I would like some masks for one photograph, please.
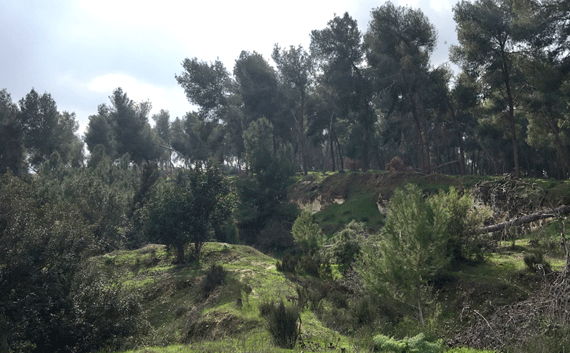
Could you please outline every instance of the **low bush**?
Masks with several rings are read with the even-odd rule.
[[[260,315],[267,319],[268,329],[272,337],[274,344],[282,348],[291,349],[295,347],[297,339],[299,335],[299,327],[298,322],[300,318],[299,310],[295,307],[286,307],[282,300],[279,304],[271,303],[262,303],[260,306]]]
[[[373,321],[373,317],[370,303],[367,298],[362,298],[356,303],[352,311],[354,317],[358,325],[365,325],[369,324]]]
[[[281,272],[286,272],[295,273],[295,270],[298,263],[299,262],[298,257],[291,256],[288,252],[283,257],[282,261],[278,261],[276,264],[276,269]]]
[[[201,287],[202,294],[204,298],[207,298],[210,293],[219,286],[225,283],[227,273],[221,265],[212,265],[207,272],[205,277],[202,282]]]
[[[267,319],[268,317],[273,311],[275,307],[275,303],[273,302],[263,302],[259,304],[258,309],[259,307],[260,316]]]
[[[485,350],[481,350],[465,347],[455,347],[445,352],[448,353],[494,353],[497,351]]]
[[[146,317],[141,303],[142,297],[124,287],[114,279],[107,279],[96,267],[87,265],[76,277],[71,299],[73,310],[65,317],[69,323],[60,329],[66,329],[68,337],[72,338],[75,346],[69,347],[69,351],[123,350],[140,344],[152,329]],[[57,347],[60,343],[54,342],[53,348]]]
[[[534,252],[528,253],[524,255],[523,260],[528,270],[532,272],[539,270],[543,271],[547,273],[551,272],[551,266],[544,258],[543,252],[535,251]]]
[[[401,340],[396,340],[390,337],[382,335],[378,335],[374,337],[374,350],[380,352],[402,353],[409,352],[436,353],[444,352],[444,347],[442,341],[434,342],[427,342],[423,333],[418,335],[411,338],[405,338]]]
[[[345,274],[357,260],[361,253],[361,246],[366,243],[366,240],[369,235],[365,229],[364,223],[360,223],[353,220],[345,228],[345,229],[335,234],[332,240],[333,244],[329,251],[339,266],[339,270]]]

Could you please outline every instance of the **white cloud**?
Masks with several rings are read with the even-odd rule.
[[[405,6],[410,7],[415,9],[419,7],[422,0],[398,0],[397,3],[400,6]]]
[[[428,8],[432,9],[439,13],[443,11],[447,12],[451,12],[451,9],[454,2],[450,0],[398,0],[397,5],[403,6],[407,6],[416,9],[421,8],[424,12],[428,12]]]
[[[122,73],[113,73],[96,77],[86,84],[86,88],[92,92],[104,94],[110,96],[116,87],[121,87],[128,97],[136,102],[149,101],[152,103],[152,107],[151,115],[157,113],[162,109],[169,110],[173,119],[184,114],[192,109],[186,98],[182,88],[175,86],[169,87],[154,85]]]
[[[451,12],[452,7],[453,5],[452,1],[448,0],[431,0],[430,3],[430,7],[436,11],[437,12]]]

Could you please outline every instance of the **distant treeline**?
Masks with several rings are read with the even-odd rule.
[[[459,44],[450,47],[450,60],[462,69],[455,74],[448,65],[434,67],[430,60],[438,39],[435,28],[421,10],[398,6],[389,2],[371,11],[371,21],[363,33],[349,14],[334,17],[325,28],[311,31],[310,48],[275,45],[270,61],[256,52],[243,51],[236,60],[232,73],[219,61],[206,62],[194,57],[183,60],[183,70],[176,78],[190,102],[199,108],[173,120],[165,109],[153,116],[154,126],[149,125],[150,102],[133,102],[120,87],[111,94],[109,104],[101,104],[89,121],[84,138],[77,137],[77,123],[73,113],[59,112],[49,93],[39,94],[33,90],[15,104],[6,90],[0,91],[0,172],[10,168],[16,176],[36,169],[56,150],[66,165],[80,166],[84,164],[83,143],[92,154],[99,144],[113,160],[127,153],[135,164],[154,161],[162,165],[215,159],[237,171],[249,168],[244,134],[255,120],[266,118],[271,126],[270,140],[266,142],[271,154],[282,156],[300,171],[358,169],[383,169],[396,157],[410,170],[456,174],[513,174],[519,176],[567,178],[570,172],[569,130],[570,76],[570,26],[570,4],[563,0],[534,0],[519,2],[508,0],[459,1],[453,8]]]

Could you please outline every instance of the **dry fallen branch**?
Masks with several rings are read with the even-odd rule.
[[[555,217],[561,215],[570,214],[570,205],[566,205],[547,211],[543,211],[510,220],[493,225],[487,226],[479,229],[479,233],[487,233],[499,231],[512,226],[516,226],[536,221],[543,219]]]

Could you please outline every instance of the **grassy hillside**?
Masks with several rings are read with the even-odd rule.
[[[570,326],[559,320],[549,319],[557,307],[553,306],[553,293],[560,290],[557,273],[565,264],[559,229],[555,221],[546,221],[513,234],[506,233],[488,237],[485,261],[460,264],[441,274],[430,284],[425,327],[420,326],[413,309],[385,298],[369,297],[363,291],[354,273],[349,272],[342,276],[333,264],[332,274],[318,279],[302,273],[277,272],[276,264],[279,260],[247,246],[218,243],[206,243],[201,261],[182,265],[172,265],[174,257],[162,245],[149,245],[139,250],[114,252],[91,260],[102,270],[117,275],[119,281],[141,295],[145,314],[153,328],[139,352],[270,352],[291,351],[275,347],[267,328],[267,320],[259,314],[268,303],[283,301],[290,307],[301,305],[301,337],[294,351],[329,351],[366,352],[374,350],[373,336],[380,334],[402,339],[423,333],[428,341],[443,340],[444,345],[486,348],[500,347],[507,352],[557,351],[569,348]],[[315,218],[329,236],[335,233],[352,220],[363,222],[373,233],[382,227],[385,218],[380,209],[386,206],[395,189],[408,182],[416,182],[427,194],[443,190],[469,188],[478,182],[493,180],[486,178],[465,178],[434,175],[428,176],[412,173],[339,173],[330,175],[314,174],[298,178],[290,189],[290,198],[299,204],[316,208]],[[544,192],[544,202],[563,203],[570,199],[568,182],[534,181]],[[525,266],[525,256],[542,254],[541,262]],[[222,266],[225,277],[217,284],[212,275],[222,276],[211,266]],[[460,352],[476,352],[466,349]]]
[[[150,245],[139,250],[115,252],[93,259],[103,270],[120,274],[121,281],[143,296],[142,304],[153,329],[146,341],[147,346],[134,351],[139,352],[269,352],[291,351],[276,347],[272,342],[265,319],[260,316],[260,305],[267,302],[284,300],[287,305],[295,305],[299,294],[296,289],[301,288],[307,277],[281,273],[275,269],[276,260],[250,247],[217,243],[206,243],[202,262],[185,265],[171,265],[173,258],[162,245]],[[397,320],[392,322],[369,303],[370,316],[366,318],[361,302],[350,297],[345,288],[337,292],[332,289],[326,293],[316,308],[308,305],[302,312],[301,321],[302,338],[309,350],[298,345],[295,351],[325,351],[324,347],[344,348],[352,352],[372,351],[372,336],[382,333],[399,338],[410,337],[426,331],[429,339],[444,338],[446,343],[463,344],[469,340],[465,336],[475,324],[485,319],[490,321],[497,308],[528,302],[541,287],[545,278],[526,270],[523,259],[524,254],[536,248],[526,239],[520,239],[513,250],[510,242],[501,244],[485,263],[475,266],[464,265],[435,285],[427,330],[423,329],[415,319],[396,313]],[[227,272],[225,282],[206,295],[203,286],[208,270],[213,264],[222,266]],[[547,258],[555,271],[564,265],[559,252],[551,251]],[[341,328],[346,334],[334,331],[335,323],[337,327],[354,325],[352,329]],[[362,316],[363,324],[350,316]]]
[[[266,319],[261,317],[259,307],[264,303],[284,301],[289,307],[296,303],[298,283],[276,269],[276,260],[248,246],[234,245],[219,243],[206,243],[201,261],[185,265],[172,265],[173,256],[161,245],[149,245],[139,250],[115,252],[93,259],[103,270],[120,275],[120,281],[142,295],[142,303],[153,330],[146,343],[152,347],[139,350],[146,352],[161,351],[191,352],[282,351],[272,345],[270,335],[266,328]],[[306,344],[349,348],[352,344],[349,339],[324,326],[310,310],[304,310],[301,315],[302,338]],[[208,271],[212,265],[221,265],[226,272],[226,277],[221,284],[208,293],[204,288]]]

